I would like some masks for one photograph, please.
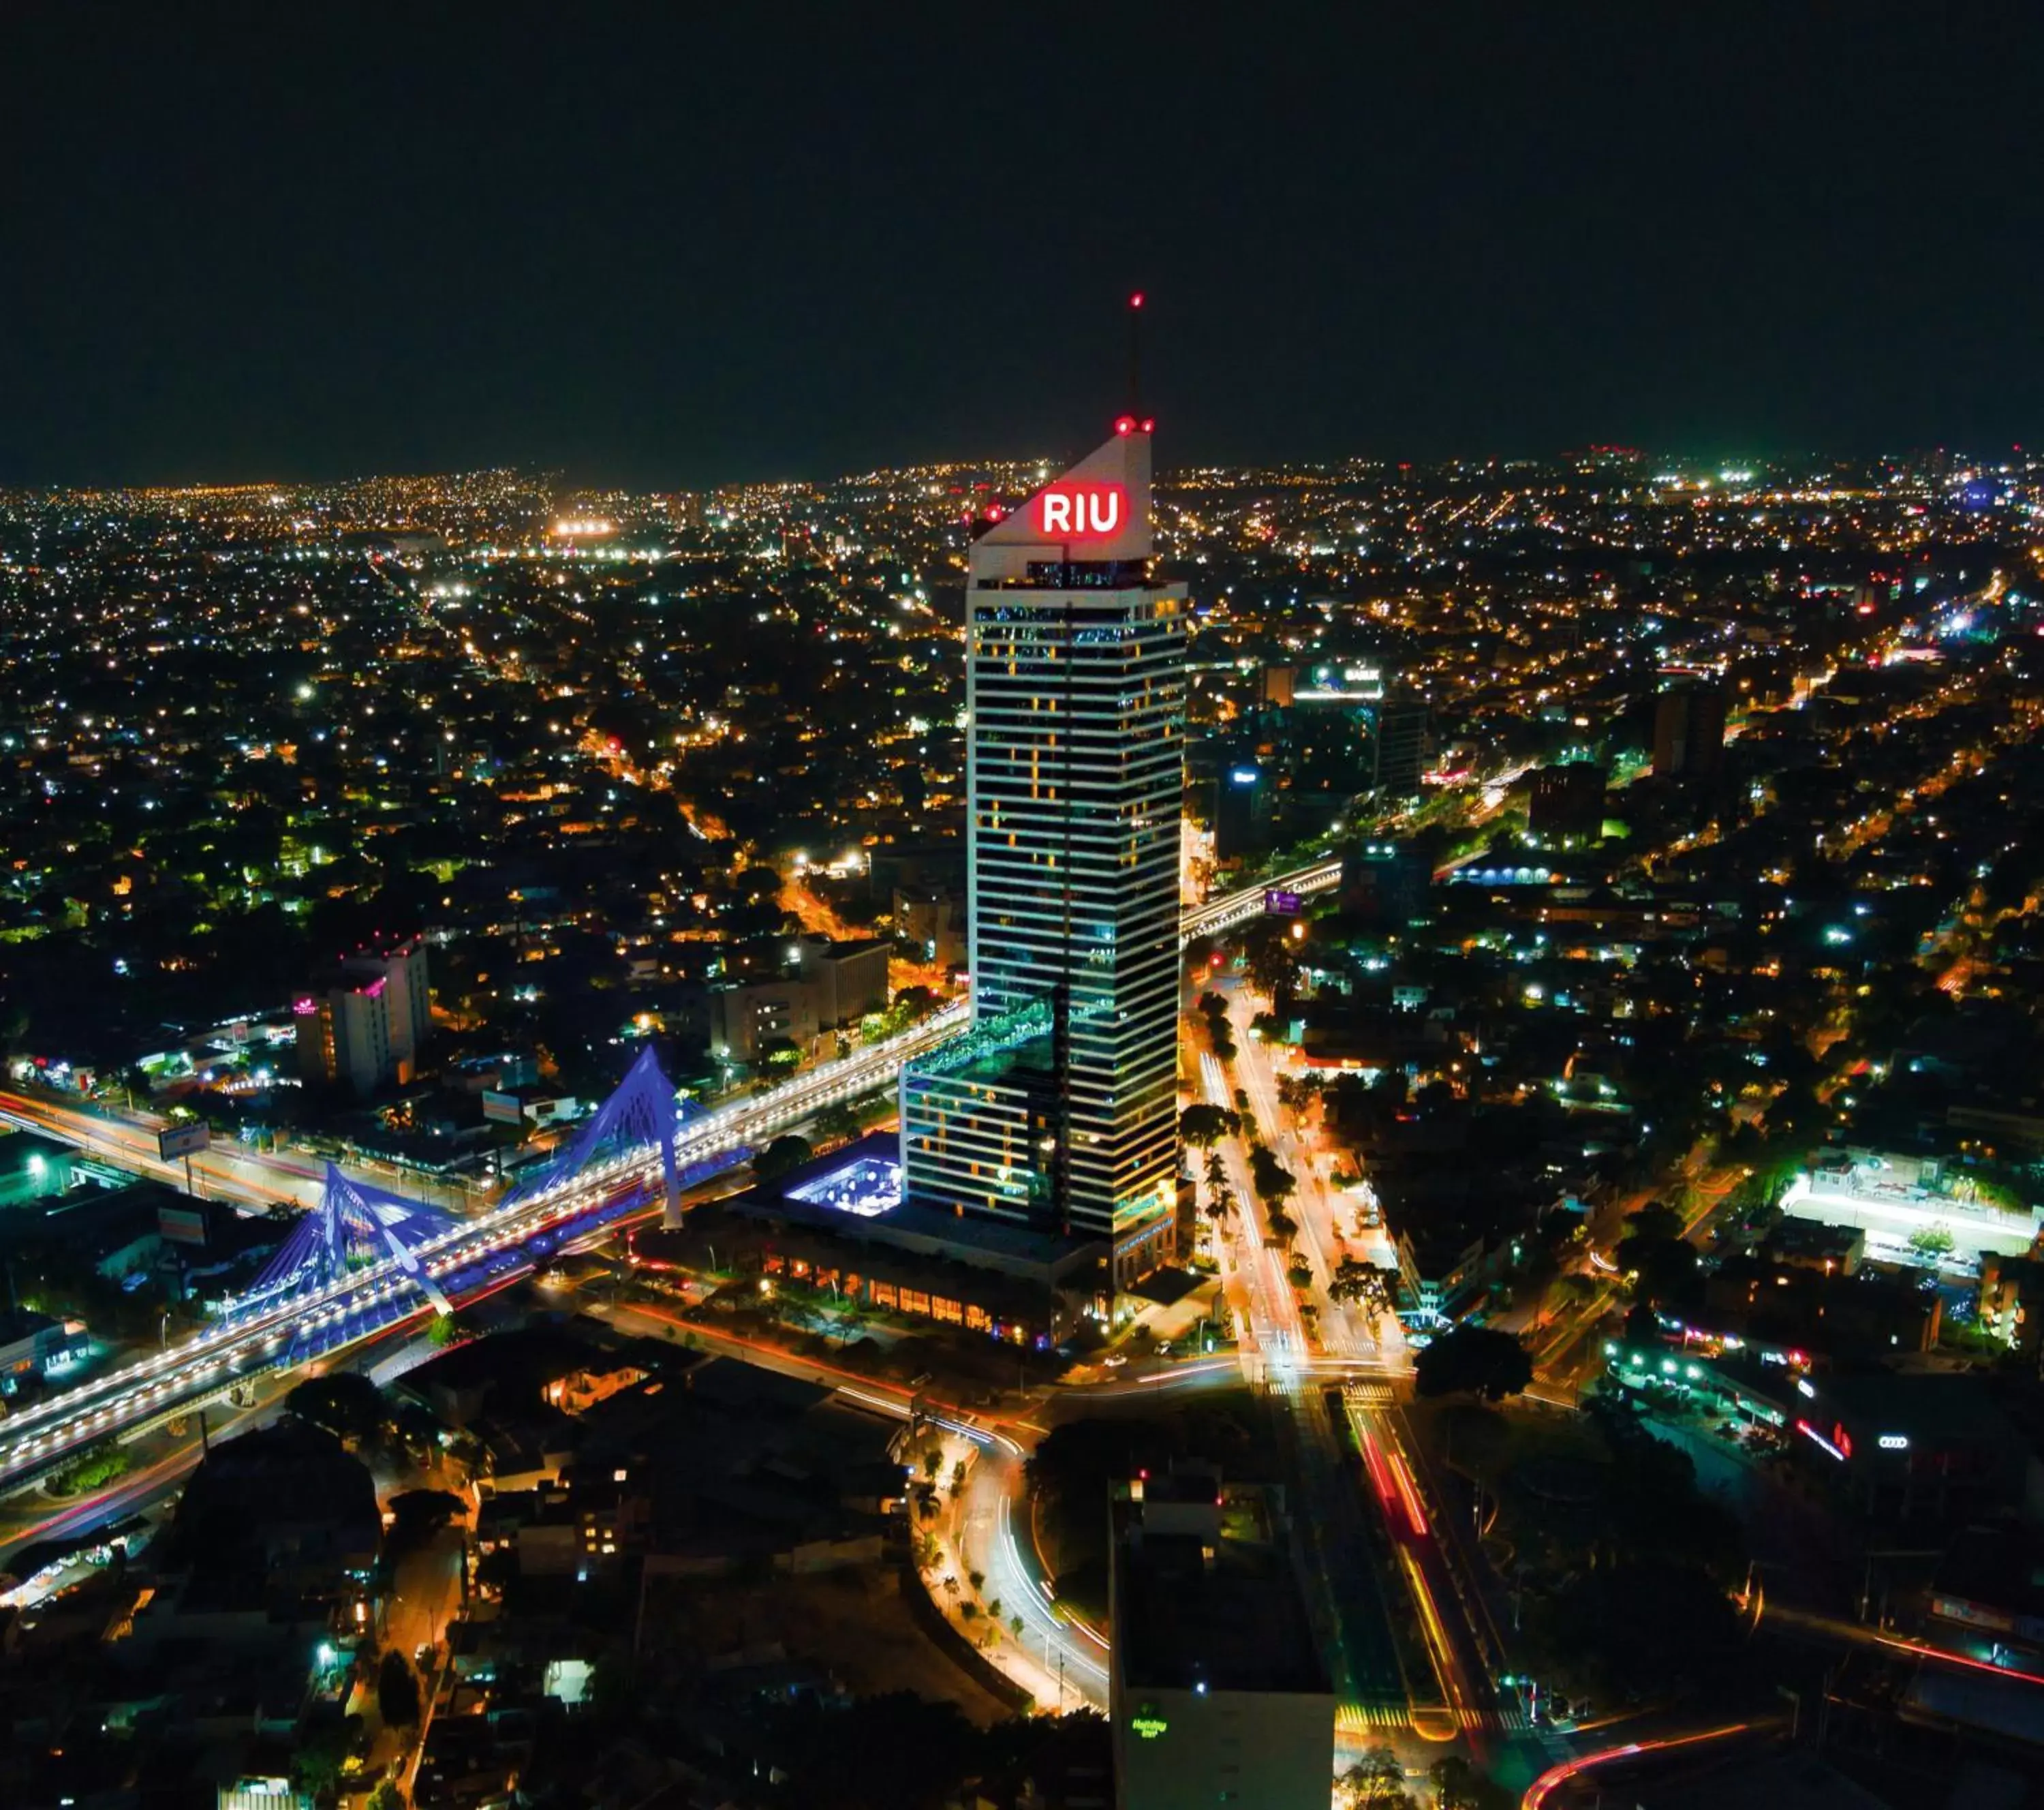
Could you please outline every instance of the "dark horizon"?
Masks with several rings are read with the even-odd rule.
[[[92,6],[45,11],[15,28],[21,94],[0,140],[13,180],[0,221],[23,271],[0,321],[0,483],[41,486],[342,481],[319,474],[558,468],[578,484],[682,489],[972,456],[990,444],[1070,451],[1127,395],[1124,296],[1150,294],[1145,395],[1170,464],[1527,455],[1597,441],[1763,459],[1797,448],[2002,449],[2031,439],[2044,400],[2029,296],[2044,280],[2038,126],[2023,84],[2044,38],[2037,16],[1854,17],[1846,29],[1815,6],[1642,17],[1476,6],[1416,18],[1278,21],[1265,39],[1189,41],[1159,21],[1044,19],[983,38],[832,16],[777,38],[740,21],[600,15],[567,39],[547,13],[501,9],[482,24],[388,13],[367,26],[221,14],[213,25]]]

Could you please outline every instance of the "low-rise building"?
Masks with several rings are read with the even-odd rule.
[[[813,936],[800,939],[793,947],[793,964],[813,992],[816,1020],[822,1029],[829,1030],[854,1024],[868,1014],[885,1009],[889,1002],[889,944],[881,940],[834,940]]]
[[[1822,1259],[1794,1261],[1764,1254],[1727,1257],[1705,1280],[1703,1302],[1688,1316],[1698,1332],[1810,1352],[1826,1363],[1885,1359],[1899,1351],[1926,1351],[1936,1343],[1942,1321],[1942,1297],[1900,1276],[1843,1270],[1836,1255],[1827,1270]]]
[[[1110,1654],[1109,1712],[1118,1810],[1177,1810],[1192,1804],[1238,1805],[1243,1810],[1325,1810],[1333,1769],[1335,1699],[1308,1614],[1278,1491],[1225,1483],[1217,1469],[1188,1466],[1163,1477],[1132,1479],[1116,1508],[1110,1563],[1114,1639]]]
[[[63,1367],[90,1348],[90,1340],[85,1324],[82,1321],[60,1320],[28,1309],[0,1310],[0,1394],[13,1395],[23,1382]]]
[[[71,1147],[33,1132],[9,1129],[0,1132],[0,1209],[56,1197],[68,1190],[73,1183],[73,1159],[78,1153]]]
[[[785,1043],[804,1051],[820,1032],[815,992],[804,978],[792,974],[761,979],[731,982],[713,988],[709,995],[710,1039],[713,1052],[720,1059],[745,1064],[756,1063],[776,1045]]]
[[[790,943],[778,970],[725,981],[709,993],[709,1032],[713,1051],[722,1059],[748,1064],[759,1061],[770,1046],[784,1041],[802,1051],[820,1033],[853,1024],[888,1005],[889,945],[883,940],[836,941],[811,936]]]
[[[1866,1236],[1864,1228],[1845,1225],[1829,1225],[1819,1221],[1784,1219],[1769,1231],[1762,1255],[1777,1263],[1815,1270],[1823,1274],[1853,1275],[1865,1255]]]
[[[966,959],[966,901],[962,890],[947,884],[928,882],[895,887],[891,898],[895,933],[920,946],[925,960],[948,970]]]
[[[2032,1535],[2008,1528],[1973,1528],[1960,1533],[1940,1561],[1931,1585],[1928,1610],[1932,1620],[1961,1638],[1961,1644],[1984,1643],[1996,1660],[2019,1657],[2031,1673],[2044,1668],[2044,1550]]]
[[[726,1211],[745,1226],[745,1251],[763,1270],[905,1314],[929,1316],[1016,1343],[1055,1342],[1074,1329],[1082,1313],[1108,1313],[1105,1242],[1018,1221],[952,1213],[906,1197],[892,1137],[877,1133],[803,1166],[773,1183],[725,1204]],[[699,1264],[705,1238],[694,1231],[640,1235],[635,1246],[643,1261],[674,1260],[686,1249]]]
[[[1813,1378],[1796,1421],[1794,1449],[1829,1483],[1843,1503],[1873,1520],[1951,1526],[2012,1509],[2023,1496],[2024,1448],[2013,1427],[1992,1399],[1987,1378],[1978,1374],[1874,1371]]]
[[[1532,775],[1527,827],[1536,836],[1565,845],[1573,840],[1594,841],[1600,838],[1608,774],[1605,767],[1593,761],[1571,761],[1543,767]]]

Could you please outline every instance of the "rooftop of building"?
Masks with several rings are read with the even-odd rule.
[[[746,1218],[769,1220],[863,1242],[939,1245],[962,1263],[1013,1266],[1024,1265],[1051,1270],[1080,1256],[1099,1242],[1008,1220],[959,1215],[924,1205],[903,1195],[893,1205],[870,1210],[881,1190],[871,1184],[882,1169],[899,1174],[897,1139],[892,1132],[879,1132],[803,1165],[780,1178],[778,1188],[759,1188],[727,1204]],[[852,1205],[831,1205],[834,1178],[842,1176]]]
[[[630,1364],[651,1370],[682,1366],[686,1358],[655,1341],[636,1339],[582,1315],[565,1321],[543,1320],[456,1345],[406,1373],[405,1391],[422,1398],[430,1391],[487,1390],[494,1405],[538,1405],[548,1385],[582,1370]]]
[[[57,1327],[60,1323],[48,1315],[29,1309],[0,1307],[0,1347],[9,1345]]]
[[[1855,1431],[1908,1439],[1911,1446],[1941,1447],[1973,1442],[2014,1451],[2016,1443],[2011,1424],[1994,1399],[1986,1377],[1971,1373],[1869,1370],[1822,1378],[1818,1391],[1819,1405],[1846,1417]]]
[[[1331,1689],[1289,1549],[1283,1541],[1230,1536],[1244,1521],[1223,1515],[1221,1535],[1210,1544],[1199,1534],[1143,1532],[1140,1504],[1120,1504],[1114,1565],[1114,1621],[1118,1662],[1128,1689],[1162,1689],[1294,1693],[1326,1693]],[[1201,1490],[1212,1487],[1210,1478],[1199,1478]]]
[[[55,1236],[101,1259],[158,1233],[159,1209],[167,1205],[197,1209],[202,1204],[167,1184],[144,1177],[112,1189],[86,1182],[11,1211],[0,1229],[25,1236]]]
[[[2044,1620],[2044,1543],[2015,1529],[1979,1527],[1961,1532],[1940,1561],[1933,1580],[1933,1593],[1958,1597],[1998,1607],[2019,1616]]]
[[[1865,1228],[1786,1216],[1767,1232],[1765,1250],[1778,1256],[1841,1256],[1865,1243]]]
[[[57,1159],[68,1159],[79,1154],[73,1146],[30,1131],[0,1128],[0,1175],[17,1174],[30,1167],[33,1159],[40,1158],[45,1163]]]

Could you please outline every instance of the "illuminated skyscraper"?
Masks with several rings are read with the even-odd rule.
[[[1185,589],[1151,584],[1151,438],[1146,425],[1124,418],[1114,437],[1010,515],[983,528],[971,549],[966,598],[970,951],[974,1001],[972,1030],[904,1070],[901,1090],[905,1176],[910,1197],[963,1213],[996,1215],[1113,1239],[1116,1282],[1129,1281],[1170,1255],[1175,1186],[1178,870],[1185,690]]]

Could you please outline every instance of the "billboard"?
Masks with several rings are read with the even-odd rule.
[[[163,1205],[158,1208],[159,1234],[165,1242],[180,1245],[203,1246],[206,1242],[206,1216],[202,1209]]]
[[[1301,896],[1296,891],[1272,889],[1266,890],[1264,896],[1264,909],[1266,914],[1286,915],[1297,915],[1302,909]]]
[[[1385,695],[1384,674],[1380,668],[1366,665],[1324,663],[1311,668],[1307,684],[1294,686],[1294,701],[1371,702],[1381,701]]]
[[[486,1121],[515,1125],[523,1122],[523,1107],[520,1097],[516,1093],[486,1089],[482,1096],[483,1116]]]
[[[159,1159],[168,1161],[194,1155],[208,1148],[209,1143],[209,1128],[203,1123],[168,1126],[158,1132]]]

